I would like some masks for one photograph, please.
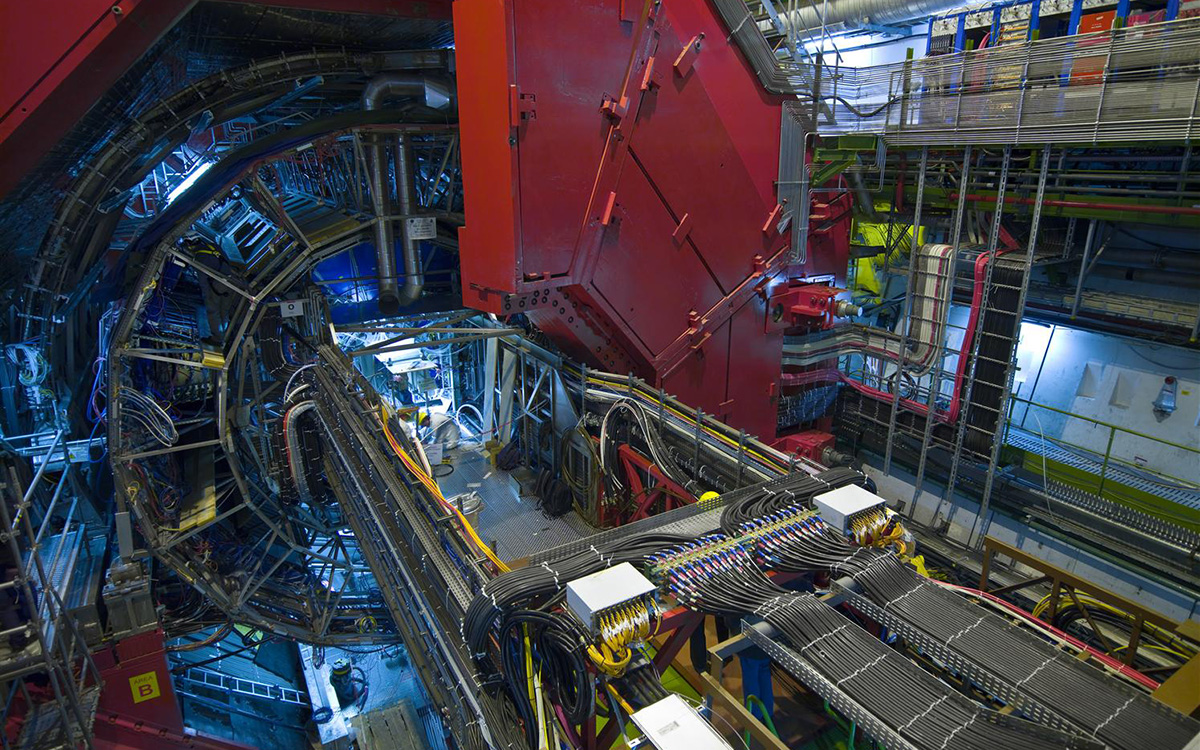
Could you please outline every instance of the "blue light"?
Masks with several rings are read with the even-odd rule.
[[[203,162],[198,166],[177,186],[168,193],[166,200],[167,206],[185,192],[189,188],[209,169],[213,166],[213,162]]]

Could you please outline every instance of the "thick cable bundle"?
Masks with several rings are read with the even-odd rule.
[[[922,748],[1004,749],[1074,747],[1066,734],[1053,740],[989,721],[989,711],[951,689],[935,677],[918,668],[891,648],[812,596],[802,595],[790,597],[766,609],[764,619],[786,636],[797,652],[821,672],[824,677],[861,703],[868,705],[874,715],[916,746]]]
[[[654,464],[671,480],[698,495],[699,489],[694,480],[679,468],[672,453],[655,427],[650,416],[643,405],[637,401],[629,398],[623,398],[612,404],[607,411],[601,423],[599,455],[602,475],[610,485],[608,495],[615,496],[623,489],[618,474],[614,469],[616,448],[610,434],[617,414],[628,413],[637,426]]]
[[[508,688],[521,715],[530,745],[536,745],[533,735],[536,720],[533,714],[535,702],[526,692],[532,678],[525,656],[530,645],[537,651],[551,699],[560,706],[571,724],[581,724],[590,713],[595,702],[595,687],[579,645],[587,639],[581,627],[573,618],[534,610],[516,610],[507,614],[500,623],[498,639],[504,668],[503,674]]]
[[[743,542],[715,535],[649,558],[679,602],[692,609],[710,614],[759,615],[785,635],[802,656],[813,664],[835,686],[869,708],[878,718],[918,747],[992,750],[996,748],[1057,748],[1074,745],[1068,735],[1048,736],[993,722],[994,714],[956,692],[897,653],[881,641],[812,596],[788,591],[771,582],[756,566]]]
[[[596,663],[599,672],[615,676],[630,663],[628,654],[618,666],[610,663],[593,644],[593,639],[571,615],[552,611],[561,601],[567,582],[623,562],[640,563],[648,555],[663,548],[688,542],[690,537],[650,532],[621,538],[584,554],[505,572],[486,584],[469,606],[463,620],[462,634],[484,677],[502,683],[517,709],[531,747],[537,747],[536,736],[546,719],[538,714],[541,685],[562,709],[570,723],[582,723],[595,706],[595,682],[588,663]]]
[[[868,481],[867,477],[859,471],[848,468],[835,468],[810,476],[798,473],[792,475],[781,485],[762,487],[751,494],[727,505],[721,515],[721,528],[724,533],[731,536],[738,534],[740,525],[761,518],[797,503],[809,504],[814,496],[850,484],[865,486]]]
[[[1102,671],[1058,651],[1031,634],[1011,626],[1007,621],[923,580],[892,557],[873,552],[859,556],[845,566],[873,600],[988,671],[996,674],[1063,716],[1074,725],[1111,746],[1133,750],[1150,747],[1167,749],[1184,747],[1200,729],[1200,724],[1133,689],[1107,677]]]

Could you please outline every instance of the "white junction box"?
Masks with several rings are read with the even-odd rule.
[[[712,750],[731,748],[730,744],[722,738],[710,724],[689,704],[676,694],[671,695],[633,714],[631,719],[635,725],[657,750]]]
[[[569,608],[581,622],[595,630],[597,615],[624,603],[651,595],[656,591],[656,587],[629,563],[625,562],[570,582],[566,585],[566,601]]]
[[[852,521],[861,516],[885,507],[885,499],[857,485],[847,485],[814,497],[814,503],[822,519],[832,527],[845,533],[849,533]]]

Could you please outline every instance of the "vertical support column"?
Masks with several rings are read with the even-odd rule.
[[[1072,303],[1070,317],[1071,321],[1075,319],[1079,308],[1083,285],[1087,273],[1090,251],[1093,244],[1096,230],[1096,219],[1090,220],[1084,246],[1081,264],[1079,271],[1075,293]]]
[[[990,288],[997,255],[997,246],[1012,153],[1012,145],[1004,148],[991,229],[987,248],[988,263],[979,309],[972,336],[974,348],[978,351],[985,316],[982,312],[987,309],[990,296]],[[960,402],[956,435],[952,453],[951,465],[945,492],[936,509],[933,517],[935,522],[944,502],[949,498],[951,516],[957,506],[954,491],[966,433],[972,393],[975,385],[977,356],[960,350],[960,357],[973,357],[968,369],[967,382],[958,395]]]
[[[918,245],[922,207],[928,164],[928,146],[922,147],[911,237],[907,287],[900,324],[902,328],[899,350],[897,354],[896,369],[892,382],[892,400],[883,473],[890,473],[900,402],[901,379],[903,374],[909,339],[909,333],[912,326],[911,313],[913,307],[912,298],[916,289]],[[960,195],[965,192],[965,187],[960,191]]]
[[[1051,151],[1051,147],[1048,143],[1044,148],[1030,230],[1029,246],[1023,267],[1021,286],[1014,315],[1014,353],[1007,366],[999,404],[1000,412],[997,416],[997,424],[993,438],[979,514],[972,526],[972,535],[977,525],[979,529],[979,536],[974,543],[981,543],[989,526],[987,515],[1005,429],[1007,406],[1016,370],[1015,364],[1016,348],[1020,338],[1020,329],[1025,307],[1030,277],[1039,238],[1040,224],[1044,202]],[[972,543],[969,535],[968,544]]]

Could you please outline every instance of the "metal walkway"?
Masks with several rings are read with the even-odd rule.
[[[522,558],[596,533],[574,510],[559,518],[552,518],[541,511],[537,497],[523,494],[521,485],[512,474],[495,469],[481,452],[468,445],[452,452],[453,473],[437,480],[446,498],[470,491],[478,491],[484,503],[479,520],[479,534],[489,543],[495,540],[497,555],[506,560]]]
[[[1102,458],[1092,458],[1081,451],[1069,450],[1058,445],[1048,438],[1044,442],[1039,435],[1012,426],[1009,430],[1006,443],[1014,447],[1099,477],[1103,471],[1107,480],[1168,500],[1189,508],[1200,509],[1200,488],[1191,488],[1172,483],[1165,479],[1157,481],[1149,476],[1149,472],[1140,472],[1110,461],[1105,468]]]

